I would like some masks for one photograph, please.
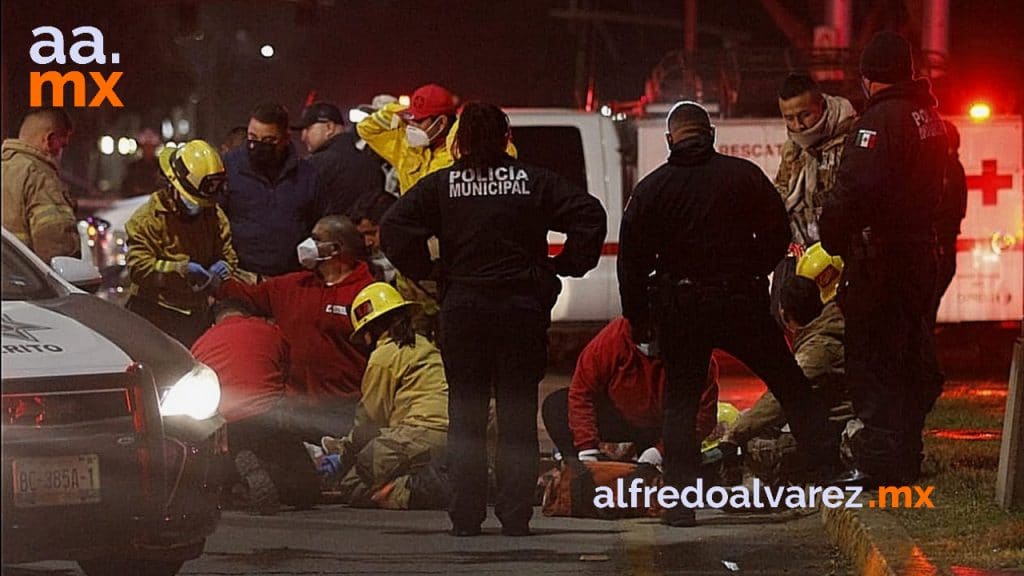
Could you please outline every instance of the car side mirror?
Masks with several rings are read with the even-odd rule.
[[[64,256],[57,256],[52,258],[51,263],[51,267],[65,280],[79,288],[90,292],[94,292],[102,285],[102,276],[98,268],[92,264],[83,260]]]

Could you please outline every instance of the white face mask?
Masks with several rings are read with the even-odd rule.
[[[319,253],[319,249],[316,241],[310,237],[305,240],[297,246],[297,254],[300,264],[305,268],[311,270],[315,269],[320,261],[330,260],[331,256],[321,257]]]
[[[635,345],[638,351],[644,356],[650,358],[657,357],[659,354],[656,343],[640,343]]]
[[[193,217],[198,215],[202,212],[203,208],[199,205],[189,201],[188,199],[183,196],[179,196],[180,201],[184,209],[186,215]]]
[[[428,147],[430,143],[430,139],[426,131],[418,127],[410,125],[406,125],[406,140],[411,147],[418,148]]]

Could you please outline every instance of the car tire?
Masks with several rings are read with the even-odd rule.
[[[185,561],[132,559],[120,558],[106,558],[102,559],[84,560],[78,561],[79,567],[89,576],[176,576]]]

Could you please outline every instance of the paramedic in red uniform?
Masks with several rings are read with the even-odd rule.
[[[339,215],[322,217],[313,228],[312,235],[297,247],[298,260],[306,270],[267,279],[258,285],[249,285],[233,280],[224,283],[219,295],[245,301],[260,314],[270,316],[283,332],[291,348],[291,375],[307,411],[305,439],[317,444],[323,435],[333,434],[351,427],[367,360],[364,352],[348,340],[353,330],[349,315],[350,307],[355,295],[374,280],[366,261],[366,250],[362,237],[349,219]]]
[[[563,457],[584,460],[600,459],[599,442],[634,442],[639,453],[652,455],[647,449],[653,448],[660,450],[654,457],[659,461],[662,431],[662,397],[666,379],[664,365],[647,344],[639,346],[633,341],[629,321],[622,316],[605,326],[581,352],[569,387],[552,392],[544,401],[542,415],[546,430]],[[712,357],[697,419],[698,438],[705,438],[717,424],[718,365]]]
[[[212,308],[215,324],[198,339],[191,349],[192,355],[215,371],[221,384],[220,412],[228,424],[229,444],[233,458],[243,451],[251,451],[271,478],[273,486],[260,485],[253,470],[240,470],[241,479],[249,485],[250,504],[264,513],[268,513],[268,505],[277,500],[303,509],[313,505],[319,500],[319,479],[295,425],[302,418],[290,409],[291,392],[288,377],[289,348],[279,327],[254,313],[248,305],[238,300],[225,299],[217,302]],[[269,489],[274,495],[265,494]]]

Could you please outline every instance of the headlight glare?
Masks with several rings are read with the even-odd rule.
[[[220,387],[218,378],[214,371],[205,365],[199,364],[183,376],[170,388],[165,392],[160,404],[160,411],[163,416],[187,416],[200,421],[216,415],[220,399]]]

